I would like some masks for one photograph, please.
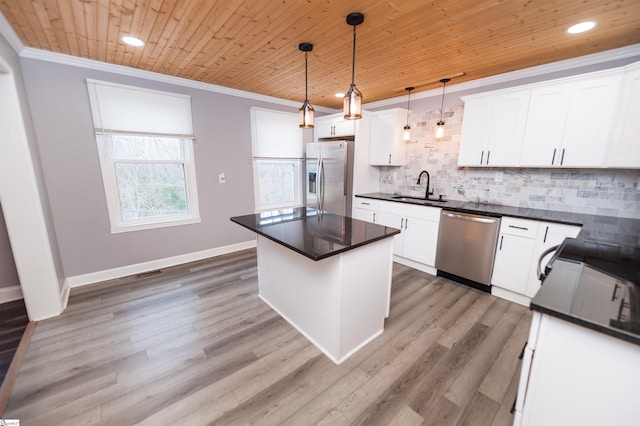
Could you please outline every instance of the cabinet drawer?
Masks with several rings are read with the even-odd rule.
[[[377,210],[378,208],[378,200],[363,198],[355,198],[355,200],[354,207],[369,210]]]
[[[501,221],[500,232],[506,234],[525,237],[534,239],[536,236],[539,222],[530,220],[520,219],[508,217],[502,217]]]
[[[407,204],[402,203],[398,202],[384,201],[379,201],[378,208],[379,211],[398,215],[403,216],[405,215],[406,209]]]
[[[405,208],[406,208],[405,213],[407,217],[412,217],[417,218],[428,221],[435,222],[439,222],[440,218],[440,208],[424,206],[406,205]]]

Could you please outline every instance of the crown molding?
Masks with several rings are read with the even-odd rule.
[[[640,44],[634,44],[620,48],[546,64],[479,79],[446,86],[448,94],[503,83],[556,72],[569,70],[633,57],[640,56]],[[369,103],[363,105],[363,108],[373,109],[386,106],[398,104],[400,102],[406,102],[406,95],[396,97]],[[412,100],[422,99],[441,95],[443,90],[439,87],[411,95]]]
[[[150,80],[160,82],[232,96],[298,108],[301,104],[298,102],[289,100],[221,86],[173,76],[94,60],[58,53],[28,47],[24,47],[19,57],[21,57],[83,68]],[[334,109],[319,106],[313,108],[319,111],[329,113],[334,112]]]
[[[4,15],[0,11],[0,33],[7,41],[18,55],[20,55],[25,47],[24,45],[9,23],[6,19]]]

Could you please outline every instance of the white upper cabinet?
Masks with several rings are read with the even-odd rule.
[[[579,79],[572,81],[532,89],[531,102],[522,149],[520,166],[549,167],[599,167],[603,165],[607,144],[610,139],[617,106],[618,94],[621,78],[620,73]]]
[[[356,133],[356,126],[357,120],[345,120],[342,113],[314,118],[314,141],[318,141],[319,138],[327,138],[347,136],[354,136]]]
[[[465,102],[461,142],[458,161],[458,166],[482,166],[503,167],[517,166],[520,158],[521,143],[524,132],[530,93],[529,89],[503,91],[498,94],[478,96],[473,96],[462,98]]]
[[[620,98],[620,108],[617,114],[612,140],[606,165],[615,168],[640,168],[640,62],[632,65],[626,70],[624,74]]]
[[[370,165],[389,166],[400,166],[404,164],[405,148],[405,142],[402,137],[404,125],[406,125],[407,109],[395,108],[390,110],[378,111],[371,114],[371,130],[369,160]]]

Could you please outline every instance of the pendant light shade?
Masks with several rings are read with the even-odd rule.
[[[411,91],[415,89],[414,87],[408,87],[404,89],[408,91],[407,112],[407,119],[405,127],[404,125],[403,136],[403,140],[407,142],[410,138],[410,127],[408,119],[409,118],[410,98]]]
[[[312,51],[313,47],[312,43],[299,43],[299,50],[305,52],[305,99],[303,105],[300,107],[299,112],[300,117],[299,124],[300,128],[314,128],[314,109],[308,100],[308,52]]]
[[[364,22],[364,14],[356,12],[355,13],[351,13],[346,17],[346,21],[348,24],[353,26],[353,43],[352,66],[352,78],[350,87],[344,98],[344,104],[343,108],[344,114],[344,118],[348,120],[354,120],[362,118],[362,93],[356,88],[354,80],[355,66],[356,40],[356,27]]]
[[[440,139],[444,137],[445,130],[444,127],[445,124],[443,120],[443,110],[445,91],[446,83],[447,83],[452,79],[448,78],[444,78],[439,81],[444,84],[443,85],[443,90],[441,106],[441,115],[440,119],[437,123],[435,134],[436,139]]]

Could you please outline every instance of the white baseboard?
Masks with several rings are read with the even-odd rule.
[[[527,307],[530,307],[531,298],[528,297],[503,288],[492,285],[491,290],[491,294],[497,297],[511,301]]]
[[[256,247],[256,240],[248,241],[187,254],[130,265],[66,278],[64,286],[63,297],[66,292],[66,298],[68,298],[69,289],[82,286],[132,275],[183,264],[233,252]],[[63,304],[66,308],[67,301],[63,298]]]
[[[23,295],[21,289],[22,288],[19,285],[15,286],[4,287],[0,288],[0,303],[4,303],[16,300],[23,299]]]
[[[426,273],[436,276],[437,272],[437,269],[431,266],[414,261],[400,256],[394,255],[394,261],[401,264]]]

